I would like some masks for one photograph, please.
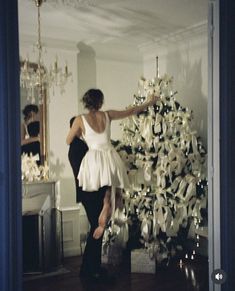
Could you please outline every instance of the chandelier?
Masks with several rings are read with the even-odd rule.
[[[73,73],[69,72],[67,62],[63,68],[58,66],[58,60],[57,55],[54,62],[48,69],[43,62],[43,46],[41,40],[41,23],[40,10],[42,3],[46,0],[34,0],[37,8],[37,22],[38,26],[37,35],[37,41],[35,46],[37,53],[37,62],[30,62],[28,58],[21,60],[20,65],[20,87],[25,89],[26,91],[27,100],[31,102],[31,103],[35,103],[35,99],[38,98],[38,103],[41,104],[43,103],[43,96],[45,91],[49,88],[54,88],[56,86],[60,87],[61,94],[65,92],[65,86],[70,78],[72,79],[72,74]]]

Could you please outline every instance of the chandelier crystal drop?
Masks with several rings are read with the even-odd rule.
[[[31,62],[27,57],[25,60],[21,60],[20,65],[20,86],[26,90],[27,100],[32,103],[35,103],[37,97],[38,99],[38,103],[41,104],[43,103],[43,96],[46,89],[53,88],[53,90],[55,86],[59,87],[62,95],[65,91],[65,86],[70,78],[72,81],[72,73],[69,71],[67,63],[65,64],[64,68],[59,67],[58,62],[58,57],[56,56],[54,63],[47,68],[43,62],[43,51],[44,49],[41,40],[41,19],[40,10],[43,0],[35,0],[35,4],[37,8],[37,22],[38,26],[37,35],[37,42],[34,46],[37,52],[37,62]]]

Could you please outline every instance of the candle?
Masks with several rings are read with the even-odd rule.
[[[56,73],[58,69],[57,57],[57,55],[54,63],[54,69]]]
[[[65,69],[65,74],[67,77],[68,73],[68,68],[66,64]]]
[[[183,264],[183,263],[182,259],[180,259],[179,264],[179,265],[182,270]]]
[[[156,76],[158,79],[159,75],[159,70],[158,59],[158,55],[156,58]]]

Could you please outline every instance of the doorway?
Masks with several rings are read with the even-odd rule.
[[[210,262],[213,261],[214,255],[212,254],[216,253],[216,257],[219,254],[214,251],[220,249],[220,245],[218,245],[220,241],[220,235],[218,231],[219,230],[209,232],[211,233],[210,237],[212,240],[212,242],[210,242]],[[218,168],[219,169],[218,165],[214,163],[213,157],[215,158],[217,155],[215,151],[213,151],[214,155],[210,157],[212,162],[213,159],[213,166],[212,170],[209,174],[210,180],[212,180],[212,186],[215,182],[215,178],[213,179],[211,178],[216,176],[217,174],[217,178],[219,174]],[[214,78],[218,78],[218,65],[217,67],[215,63],[212,69],[216,71],[212,74],[212,79],[214,80],[211,86],[211,90],[216,86],[216,82],[215,82]],[[214,198],[215,199],[217,196],[217,200],[214,200],[215,206],[216,209],[219,210],[219,192],[215,197],[215,192],[213,192]],[[220,260],[219,258],[215,257],[216,261],[215,260],[214,264],[210,265],[212,271],[215,267],[220,266]],[[211,1],[215,9],[214,12],[217,16],[218,18],[218,1]],[[218,146],[218,132],[213,134],[213,138],[217,137],[216,138],[217,146]],[[214,212],[211,208],[210,214],[211,212],[211,220],[213,216],[212,214],[213,212],[215,216],[215,210]],[[214,290],[219,290],[219,286],[216,285]],[[209,115],[212,121],[212,111]],[[215,128],[215,124],[212,125],[210,129]],[[216,54],[216,51],[213,51],[213,56],[217,55]],[[214,188],[219,189],[218,185],[216,184]],[[216,226],[218,230],[220,223],[219,222]],[[215,38],[217,43],[216,44],[217,46],[218,44],[218,38]],[[213,61],[211,64],[215,62],[215,58],[213,57]],[[213,143],[213,149],[216,149],[216,147]],[[215,24],[218,30],[218,24],[219,23]],[[219,110],[218,109],[218,103],[215,109]],[[214,108],[214,102],[212,107]],[[216,59],[217,61],[218,63],[218,59]],[[219,162],[218,159],[217,162]],[[215,44],[214,42],[212,43]],[[212,148],[212,143],[211,146]],[[218,147],[217,148],[218,151]]]

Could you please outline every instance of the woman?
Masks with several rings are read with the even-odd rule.
[[[21,134],[21,153],[25,153],[29,155],[31,154],[33,155],[37,155],[37,153],[39,157],[39,161],[37,161],[37,165],[41,164],[40,151],[40,135],[39,137],[40,129],[40,122],[38,116],[38,110],[39,112],[38,106],[33,104],[28,104],[30,105],[26,105],[22,112],[24,116],[24,121],[22,125]]]
[[[104,112],[100,110],[103,104],[104,98],[102,91],[98,89],[89,89],[84,95],[82,99],[85,108],[88,109],[88,113],[77,117],[75,119],[67,137],[66,141],[68,145],[72,142],[75,137],[83,137],[88,146],[89,149],[82,161],[78,175],[79,185],[85,191],[94,191],[104,186],[107,186],[102,211],[99,217],[99,225],[93,234],[94,238],[99,239],[103,234],[107,221],[115,209],[115,194],[111,192],[111,186],[120,189],[128,188],[129,184],[127,173],[127,171],[120,157],[111,144],[110,135],[110,125],[111,121],[125,118],[132,115],[137,114],[144,110],[148,107],[156,103],[158,97],[152,95],[149,100],[141,105],[128,108],[128,109],[119,111],[115,110],[109,110]]]

